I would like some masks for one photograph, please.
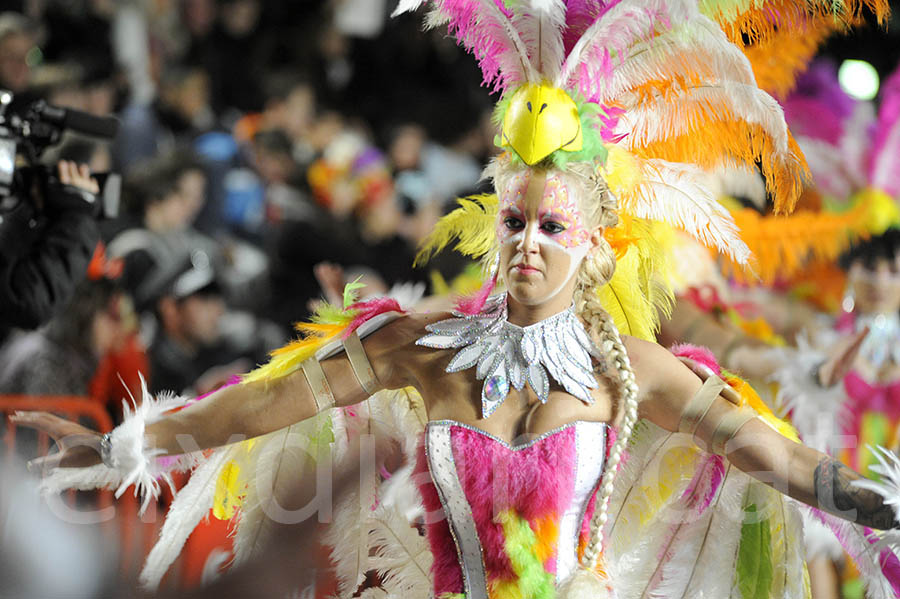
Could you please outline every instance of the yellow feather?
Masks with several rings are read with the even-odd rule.
[[[656,234],[656,230],[665,231],[666,225],[633,218],[629,223],[634,240],[627,246],[627,251],[618,258],[615,272],[611,280],[597,291],[604,307],[622,333],[653,341],[659,324],[659,314],[670,312],[673,297],[671,285],[665,275],[669,270],[666,265],[668,253],[656,240],[665,236]]]
[[[455,239],[457,240],[455,249],[461,253],[476,258],[484,256],[494,248],[496,240],[496,219],[499,203],[496,194],[481,194],[457,200],[459,207],[439,220],[431,233],[423,243],[414,263],[417,266],[426,262],[435,254],[441,251]]]

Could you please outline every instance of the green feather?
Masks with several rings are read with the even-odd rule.
[[[769,519],[757,511],[757,506],[754,502],[744,507],[745,517],[742,527],[736,567],[737,582],[743,599],[768,599],[773,584],[774,568],[772,561],[772,539]]]

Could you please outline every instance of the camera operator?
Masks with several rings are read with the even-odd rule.
[[[51,180],[40,186],[33,184],[28,198],[23,198],[21,193],[0,197],[0,342],[5,337],[9,327],[34,328],[49,320],[70,298],[76,285],[85,278],[88,264],[100,238],[95,214],[99,187],[86,165],[79,166],[70,161],[60,161],[57,166],[58,180]]]

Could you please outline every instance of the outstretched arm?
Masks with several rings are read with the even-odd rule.
[[[877,492],[857,487],[852,483],[867,479],[839,461],[818,451],[785,438],[760,420],[750,422],[738,432],[729,444],[727,459],[741,470],[793,498],[831,514],[864,526],[882,530],[900,527],[893,510]]]
[[[363,354],[342,351],[321,361],[313,359],[321,368],[320,373],[314,365],[308,364],[276,378],[236,384],[222,388],[201,401],[150,423],[145,427],[145,440],[150,447],[171,455],[192,452],[270,433],[313,416],[328,405],[349,406],[364,400],[377,390],[410,385],[408,370],[414,341],[422,326],[417,316],[399,317],[362,340]],[[92,465],[100,461],[100,436],[92,431],[46,413],[22,413],[13,417],[17,423],[43,430],[62,443],[60,452],[47,457],[36,464],[42,468]],[[360,381],[361,360],[371,365],[371,380]]]
[[[692,430],[693,438],[700,447],[725,455],[732,464],[756,479],[793,498],[844,519],[877,529],[900,528],[892,509],[877,492],[856,487],[852,482],[866,479],[834,458],[785,437],[759,417],[741,418],[739,407],[721,395],[715,395],[698,409],[695,401],[705,382],[667,351],[652,344],[634,343],[636,351],[630,351],[642,393],[641,416],[670,431],[685,431],[685,415],[695,414]],[[738,427],[728,431],[729,420]]]

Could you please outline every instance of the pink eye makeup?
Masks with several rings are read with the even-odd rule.
[[[568,187],[557,173],[548,175],[541,204],[538,212],[542,232],[552,236],[555,241],[567,249],[579,246],[588,241],[590,233],[584,225],[581,213],[574,199],[570,195]]]
[[[547,174],[540,204],[537,208],[536,213],[538,239],[550,244],[560,246],[567,250],[581,246],[590,239],[590,232],[584,224],[581,213],[565,182],[558,173]],[[527,209],[525,196],[531,176],[531,171],[523,171],[512,176],[506,188],[500,194],[500,212],[497,225],[497,235],[501,243],[516,241],[528,225]]]

